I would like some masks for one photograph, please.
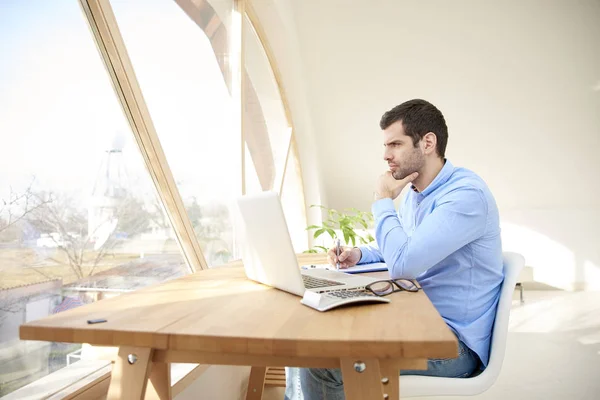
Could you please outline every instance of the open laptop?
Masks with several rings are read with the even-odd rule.
[[[278,194],[274,192],[263,192],[256,194],[243,196],[237,199],[233,212],[235,235],[239,242],[246,275],[250,279],[302,297],[301,303],[319,310],[324,311],[344,304],[363,302],[377,302],[388,303],[389,299],[376,296],[364,289],[366,285],[376,280],[368,277],[347,274],[337,271],[321,269],[301,270],[297,261]]]

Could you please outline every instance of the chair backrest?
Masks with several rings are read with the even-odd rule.
[[[510,310],[513,296],[518,277],[525,263],[524,257],[517,253],[503,252],[503,260],[504,280],[501,288],[492,335],[490,350],[490,358],[487,368],[479,375],[466,379],[435,377],[413,375],[400,377],[400,389],[402,397],[439,396],[470,396],[479,394],[485,391],[494,384],[501,370],[505,354]]]
[[[485,379],[494,382],[499,375],[503,362],[505,354],[508,329],[509,316],[514,292],[518,277],[525,264],[525,259],[521,254],[508,252],[503,252],[504,278],[497,308],[495,321],[492,333],[489,364],[483,374],[486,375]]]

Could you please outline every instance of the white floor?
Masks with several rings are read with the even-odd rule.
[[[525,289],[525,305],[519,305],[517,291],[511,315],[506,355],[502,371],[495,385],[486,392],[470,399],[503,400],[535,400],[539,399],[574,400],[600,400],[600,292],[568,292],[549,290],[532,291]],[[264,400],[283,400],[283,388],[267,388],[263,396]],[[435,399],[456,399],[456,397],[436,397]],[[421,398],[431,400],[435,398]]]

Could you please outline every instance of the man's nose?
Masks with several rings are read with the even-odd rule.
[[[384,160],[386,161],[390,161],[392,158],[390,153],[387,148],[386,150],[385,148],[383,155]]]

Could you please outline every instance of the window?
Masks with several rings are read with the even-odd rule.
[[[247,193],[271,190],[279,192],[295,252],[301,252],[307,249],[306,217],[300,167],[292,134],[291,122],[287,117],[279,86],[272,69],[269,59],[261,41],[250,20],[246,17],[244,21],[243,35],[245,47],[244,134],[246,155],[245,162],[246,189]]]
[[[201,18],[194,22],[173,0],[112,0],[111,4],[151,116],[202,250],[209,265],[213,266],[228,262],[233,256],[232,224],[229,213],[229,202],[241,193],[241,157],[240,150],[241,136],[234,122],[235,110],[230,92],[231,84],[231,71],[226,23],[230,23],[233,1],[219,1],[220,9],[215,9],[207,2],[200,3]],[[196,22],[203,24],[204,30],[199,27]]]
[[[40,342],[26,342],[18,340],[18,328],[20,324],[112,295],[183,275],[186,269],[170,225],[165,216],[88,27],[76,1],[0,1],[0,52],[4,61],[0,64],[0,133],[4,150],[0,172],[0,326],[0,397],[66,365],[81,345]]]
[[[3,145],[0,174],[0,397],[78,360],[81,345],[18,340],[18,325],[107,297],[183,275],[187,270],[173,231],[139,151],[79,5],[73,0],[9,0],[0,2],[0,133]],[[151,117],[191,223],[209,265],[214,266],[230,261],[235,252],[228,206],[242,191],[242,147],[246,153],[245,183],[249,193],[264,190],[279,190],[295,248],[299,252],[306,248],[306,218],[300,169],[291,124],[267,53],[247,18],[243,27],[246,49],[244,114],[247,123],[243,144],[232,93],[239,93],[232,71],[239,71],[231,44],[234,21],[233,0],[190,2],[166,0],[110,0]]]
[[[286,158],[291,138],[291,128],[285,112],[279,89],[264,49],[249,19],[244,17],[243,34],[245,48],[244,93],[243,109],[244,117],[244,138],[249,157],[245,159],[248,180],[255,179],[249,173],[255,172],[260,186],[260,191],[269,190],[280,191],[285,167]],[[255,190],[259,188],[251,186],[247,189]]]
[[[298,157],[295,141],[292,141],[286,169],[285,173],[283,189],[281,195],[281,199],[288,226],[296,253],[300,253],[308,249],[308,238],[306,230],[307,224],[306,209],[300,164]]]

